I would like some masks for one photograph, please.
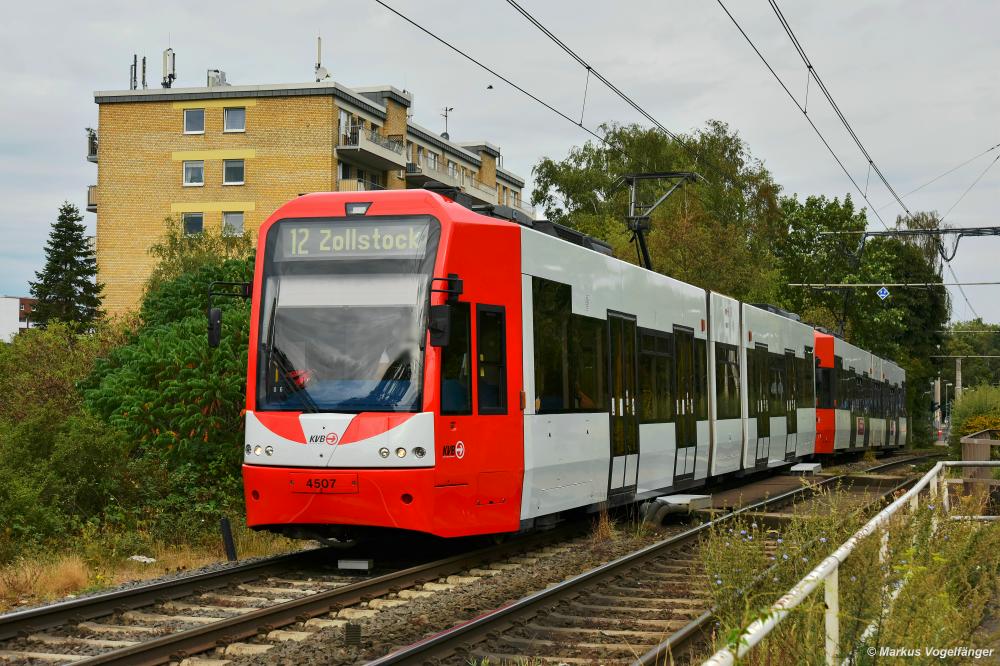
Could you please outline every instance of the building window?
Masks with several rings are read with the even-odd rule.
[[[418,145],[416,149],[416,161],[417,165],[422,165],[424,160],[424,154],[425,152],[423,147]]]
[[[244,234],[244,213],[240,211],[233,212],[223,212],[223,233],[226,235],[231,235],[235,236]]]
[[[199,108],[197,109],[185,109],[183,112],[184,134],[203,134],[205,126],[204,119],[204,109]]]
[[[437,154],[428,151],[427,156],[427,164],[428,168],[436,170],[437,168],[438,157]]]
[[[347,163],[343,161],[339,163],[339,176],[341,180],[347,180],[351,178],[351,166]]]
[[[198,160],[194,161],[183,161],[183,186],[204,186],[204,161]]]
[[[224,132],[244,132],[246,123],[246,110],[242,107],[224,108]]]
[[[506,385],[506,377],[505,310],[503,306],[477,305],[478,395],[478,409],[480,414],[507,414]]]
[[[199,234],[203,232],[203,213],[199,212],[189,212],[183,214],[183,223],[184,233],[187,235]]]
[[[240,185],[244,184],[244,160],[241,159],[237,160],[224,160],[224,174],[223,185]]]
[[[451,331],[449,345],[441,349],[441,414],[470,414],[472,401],[471,378],[471,346],[470,323],[470,307],[468,303],[458,302],[450,305]]]

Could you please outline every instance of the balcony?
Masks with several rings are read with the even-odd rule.
[[[97,213],[97,185],[89,185],[87,191],[87,200],[86,211]]]
[[[425,161],[420,163],[409,162],[406,166],[406,178],[408,186],[421,187],[428,182],[432,181],[436,181],[449,186],[456,187],[461,187],[461,184],[456,176],[452,176],[446,169],[442,168],[435,163],[429,163]]]
[[[537,219],[536,216],[534,207],[527,206],[522,203],[516,203],[512,202],[511,207],[516,210],[521,212],[526,215],[533,220]]]
[[[359,179],[338,179],[337,192],[354,192],[380,190],[387,189],[382,185],[370,181]]]
[[[407,164],[405,155],[403,137],[398,135],[384,136],[374,129],[365,129],[359,126],[351,126],[339,132],[337,151],[339,157],[349,157],[352,162],[380,171],[403,169]]]
[[[490,204],[494,204],[497,199],[497,190],[495,186],[489,186],[475,178],[470,178],[466,180],[464,191],[471,196],[481,202]]]
[[[87,128],[87,160],[96,164],[98,160],[98,137],[96,131],[90,128]]]

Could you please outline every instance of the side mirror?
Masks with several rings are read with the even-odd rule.
[[[220,343],[221,337],[222,313],[221,309],[217,307],[209,308],[208,315],[208,341],[209,347],[214,348],[218,347]]]
[[[446,347],[450,342],[451,316],[451,306],[447,304],[440,305],[431,305],[429,310],[428,325],[430,336],[430,345],[438,347]]]

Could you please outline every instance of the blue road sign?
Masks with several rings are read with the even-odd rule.
[[[883,285],[876,293],[882,301],[889,297],[890,293],[888,289]]]

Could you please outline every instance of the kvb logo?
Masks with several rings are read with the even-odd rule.
[[[339,438],[337,434],[333,432],[325,434],[310,435],[308,439],[309,444],[324,444],[332,445],[336,444]]]
[[[464,458],[465,452],[465,446],[462,441],[458,441],[456,444],[448,445],[444,445],[442,448],[442,457],[452,457],[460,459]]]

